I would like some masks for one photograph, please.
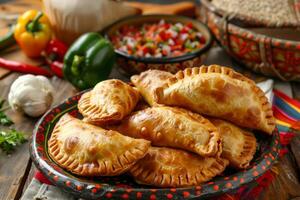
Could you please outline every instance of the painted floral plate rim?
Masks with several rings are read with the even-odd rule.
[[[30,146],[30,154],[33,161],[38,169],[55,185],[61,188],[65,191],[79,197],[90,199],[148,199],[152,200],[157,199],[189,199],[203,197],[210,197],[235,190],[243,185],[248,184],[252,182],[269,170],[273,163],[277,160],[280,149],[279,135],[276,129],[271,137],[264,134],[255,134],[258,139],[259,152],[256,156],[248,169],[237,172],[230,170],[226,170],[224,175],[216,177],[211,181],[198,186],[194,186],[185,188],[162,188],[140,185],[136,183],[127,175],[123,175],[116,177],[97,177],[89,179],[74,175],[58,166],[48,155],[47,146],[47,142],[50,136],[52,130],[58,120],[63,114],[68,113],[76,117],[80,118],[77,108],[77,103],[81,96],[85,92],[81,92],[49,110],[37,123],[33,132],[33,136]]]

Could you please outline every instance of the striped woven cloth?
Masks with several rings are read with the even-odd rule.
[[[276,121],[277,127],[280,134],[280,138],[282,146],[283,145],[287,145],[297,132],[299,133],[300,131],[300,102],[296,100],[291,98],[282,92],[281,92],[277,90],[273,90],[274,95],[273,100],[273,110]]]

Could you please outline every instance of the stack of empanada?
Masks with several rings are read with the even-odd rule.
[[[251,130],[259,130],[268,134],[272,134],[275,124],[270,104],[262,91],[250,80],[229,68],[213,65],[194,68],[189,68],[174,75],[167,72],[156,70],[150,70],[130,78],[135,88],[119,80],[107,80],[100,83],[92,90],[82,95],[77,107],[84,117],[83,121],[66,115],[57,123],[48,142],[50,156],[62,167],[76,174],[84,176],[113,176],[128,172],[138,183],[163,187],[181,187],[201,184],[222,173],[228,165],[238,170],[247,168],[252,160],[256,150],[256,139]],[[145,100],[150,106],[137,102]]]

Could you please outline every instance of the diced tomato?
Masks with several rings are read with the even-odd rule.
[[[167,50],[163,49],[162,52],[163,55],[165,56],[169,55],[168,54]]]
[[[181,31],[180,32],[181,34],[188,33],[189,29],[187,27],[183,27]]]
[[[173,52],[174,57],[175,56],[179,56],[183,54],[182,51],[179,51],[177,50]]]
[[[162,40],[166,40],[166,32],[165,31],[161,31],[159,34],[159,35]]]
[[[134,54],[133,53],[133,51],[129,49],[128,48],[127,53],[130,55]]]
[[[150,52],[150,48],[146,46],[143,46],[142,49],[143,53],[145,54]]]
[[[182,45],[183,43],[183,42],[180,38],[176,38],[175,43],[175,45]]]
[[[131,47],[128,45],[126,45],[127,52],[129,50],[131,50]]]
[[[175,46],[171,46],[171,50],[173,51],[177,50],[181,50],[182,49],[182,45],[173,45]]]
[[[185,25],[188,27],[192,29],[193,27],[193,23],[191,22],[189,22]]]
[[[142,37],[141,36],[141,32],[136,32],[134,36],[136,38]]]
[[[199,41],[201,44],[205,44],[206,43],[206,39],[203,37],[202,36],[199,40]]]
[[[172,26],[168,23],[165,23],[164,26],[165,29],[168,29]]]
[[[158,27],[154,25],[150,27],[148,31],[151,32],[155,32],[156,31]]]
[[[166,41],[172,37],[171,33],[165,31],[161,31],[159,34],[159,36],[160,36],[162,40]]]
[[[159,36],[161,35],[156,35],[154,39],[155,41],[155,42],[159,43],[164,40]]]

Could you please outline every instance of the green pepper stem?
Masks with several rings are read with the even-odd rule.
[[[27,24],[27,30],[31,32],[35,32],[39,31],[39,22],[40,18],[44,15],[43,14],[42,12],[38,12],[38,13],[32,21]]]
[[[84,61],[84,56],[75,55],[73,59],[72,65],[71,66],[71,70],[74,75],[80,75],[80,70],[81,72],[80,68],[80,64]]]

